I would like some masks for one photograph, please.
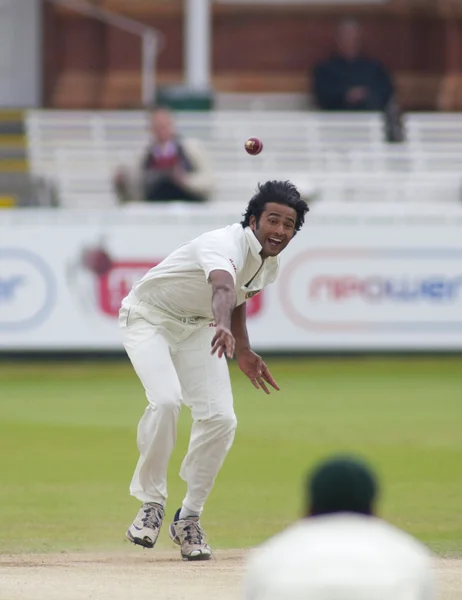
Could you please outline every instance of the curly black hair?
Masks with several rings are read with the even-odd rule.
[[[241,222],[242,227],[247,227],[250,223],[250,217],[255,216],[257,225],[267,203],[272,202],[288,206],[294,209],[296,212],[295,232],[298,232],[304,224],[306,214],[309,210],[307,203],[302,199],[298,190],[290,181],[278,181],[274,180],[258,185],[257,193],[251,199],[244,214],[244,218]]]

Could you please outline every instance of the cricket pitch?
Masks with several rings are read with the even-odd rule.
[[[0,600],[123,600],[144,596],[164,600],[202,600],[208,598],[219,600],[238,600],[242,597],[241,592],[242,579],[247,550],[230,550],[216,551],[212,560],[198,563],[181,562],[178,551],[144,551],[137,548],[134,552],[112,553],[77,553],[0,555]],[[438,558],[436,562],[441,600],[462,600],[462,558]]]

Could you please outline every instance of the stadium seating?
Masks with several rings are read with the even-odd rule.
[[[391,144],[384,141],[384,123],[381,115],[374,113],[360,114],[266,111],[215,111],[194,113],[186,112],[177,113],[178,128],[182,135],[201,138],[210,155],[216,175],[215,202],[241,201],[252,193],[258,181],[273,178],[291,179],[308,195],[314,188],[323,200],[383,201],[458,201],[460,197],[462,150],[462,115],[413,113],[406,116],[404,122],[408,141],[401,144]],[[30,165],[33,173],[52,178],[63,206],[115,206],[116,200],[112,185],[112,176],[117,165],[131,162],[148,140],[146,115],[141,111],[53,111],[31,110],[27,117]],[[264,151],[256,157],[248,156],[243,149],[244,140],[254,135],[264,140]]]

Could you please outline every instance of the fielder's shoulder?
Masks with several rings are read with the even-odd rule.
[[[375,521],[377,525],[388,538],[393,541],[405,551],[423,559],[429,559],[433,557],[433,554],[429,548],[419,540],[413,536],[411,534],[384,520],[377,518]]]

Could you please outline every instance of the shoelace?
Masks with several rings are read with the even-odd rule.
[[[203,541],[204,534],[198,522],[192,521],[188,521],[188,524],[183,528],[186,533],[185,539],[191,544],[196,545],[201,545]]]
[[[149,528],[155,529],[156,528],[160,528],[161,522],[161,513],[160,509],[153,507],[149,508],[146,508],[144,512],[145,512],[145,516],[142,520],[144,525]]]

